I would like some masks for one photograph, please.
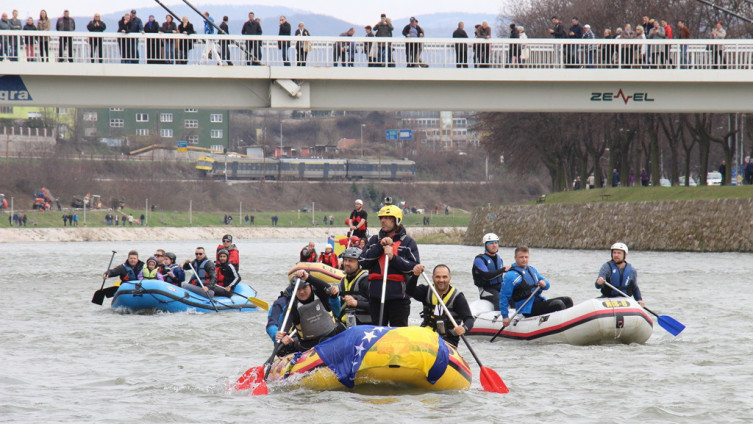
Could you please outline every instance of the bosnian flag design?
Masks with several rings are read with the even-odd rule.
[[[403,366],[420,367],[424,372],[428,381],[433,384],[443,375],[449,362],[449,350],[443,339],[436,333],[427,328],[417,327],[401,327],[397,328],[362,325],[353,327],[317,345],[315,349],[322,361],[334,372],[341,383],[350,388],[354,387],[357,371],[369,368],[391,366]]]

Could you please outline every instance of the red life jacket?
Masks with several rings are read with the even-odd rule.
[[[320,255],[319,262],[324,263],[331,266],[335,268],[337,268],[339,264],[338,261],[337,256],[332,252],[329,254],[323,253]]]
[[[368,278],[370,281],[379,280],[383,280],[384,275],[383,273],[384,265],[383,265],[387,258],[386,254],[381,257],[385,259],[383,261],[380,257],[379,263],[380,267],[379,268],[381,272],[377,273],[374,272],[370,273]],[[388,273],[387,278],[388,281],[405,282],[405,277],[402,273],[396,274]],[[393,242],[392,247],[394,255],[397,256],[398,254],[398,249],[401,243],[401,239]],[[390,271],[388,268],[388,272]]]

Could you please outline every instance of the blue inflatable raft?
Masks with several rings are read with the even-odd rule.
[[[192,292],[165,282],[157,280],[142,280],[138,281],[125,281],[121,283],[113,298],[112,308],[134,312],[160,311],[167,312],[184,312],[188,311],[205,312],[215,312],[213,305],[208,298],[196,294]],[[256,297],[256,291],[246,284],[238,283],[232,297],[215,296],[213,300],[217,310],[221,312],[230,311],[244,312],[258,310],[256,306],[249,301],[248,297]]]

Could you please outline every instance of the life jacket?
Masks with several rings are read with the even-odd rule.
[[[157,279],[157,275],[159,271],[159,267],[155,267],[151,272],[148,268],[143,268],[142,271],[142,275],[144,279],[153,279],[151,280]]]
[[[319,298],[315,297],[313,301],[306,304],[300,302],[296,302],[296,306],[300,319],[300,324],[296,326],[299,332],[299,337],[305,341],[312,340],[330,334],[337,326],[336,320],[330,311],[326,309]]]
[[[433,291],[429,290],[423,304],[423,310],[421,315],[423,319],[421,327],[430,327],[444,337],[454,327],[442,309],[443,309],[439,303],[437,298]],[[460,317],[454,310],[453,306],[459,292],[455,287],[450,286],[450,290],[441,298],[457,323]],[[436,322],[440,320],[444,322],[444,329],[438,327]]]
[[[336,255],[332,251],[330,254],[322,253],[319,258],[319,262],[329,265],[335,268],[337,268],[339,264],[338,263]]]
[[[304,256],[301,257],[302,261],[303,262],[312,263],[317,261],[317,255],[315,250],[314,249],[309,255],[304,257]]]
[[[175,264],[171,264],[171,265],[164,266],[162,274],[163,274],[165,282],[178,286],[182,285],[181,284],[181,283],[169,275],[168,272],[173,271],[176,269],[181,269],[179,265]]]
[[[347,275],[341,280],[341,296],[352,295],[350,296],[358,295],[363,297],[368,296],[368,293],[360,293],[358,290],[361,281],[368,278],[368,274],[366,270],[361,270],[350,280]],[[341,316],[341,321],[347,324],[347,314],[354,314],[359,324],[371,324],[371,317],[369,309],[359,309],[358,307],[344,306],[342,315]]]
[[[127,262],[123,264],[126,271],[126,275],[122,278],[122,281],[134,281],[138,279],[135,271],[133,267],[131,267]]]
[[[613,261],[609,261],[608,263],[611,269],[611,274],[607,276],[606,281],[631,297],[633,296],[633,281],[629,280],[634,270],[628,262],[623,270],[620,270]],[[606,285],[602,285],[601,292],[604,297],[621,297],[621,295]],[[611,281],[616,278],[619,281]]]
[[[208,284],[209,280],[205,268],[204,268],[209,259],[204,259],[199,265],[195,259],[192,264],[194,269],[197,273],[198,278],[200,278],[204,284]],[[192,277],[190,281],[190,284],[199,286],[198,282]]]
[[[512,302],[517,302],[528,299],[531,295],[537,282],[535,277],[531,271],[529,267],[526,267],[525,273],[521,271],[516,267],[511,267],[510,271],[518,273],[521,277],[522,281],[514,287],[513,292],[511,299]],[[530,282],[526,279],[526,275],[530,276]]]
[[[222,265],[218,263],[216,266],[216,273],[215,271],[216,277],[216,284],[221,285],[219,286],[225,287],[225,277],[222,271]]]
[[[378,260],[379,268],[379,272],[374,272],[370,273],[368,277],[370,281],[379,280],[379,281],[383,280],[384,275],[382,270],[383,270],[381,258]],[[404,275],[402,273],[398,274],[391,274],[391,273],[387,275],[387,281],[401,282],[404,286],[406,280]],[[402,237],[400,240],[393,242],[393,253],[394,251],[396,256],[402,241]],[[386,260],[386,255],[381,256]]]
[[[502,275],[493,279],[487,281],[487,280],[482,279],[480,275],[477,275],[477,269],[474,265],[472,269],[472,273],[474,284],[478,287],[486,289],[492,286],[502,287],[501,286],[503,279]],[[503,262],[498,254],[492,257],[486,252],[476,256],[473,260],[480,258],[485,262],[489,270],[500,270],[503,266]]]

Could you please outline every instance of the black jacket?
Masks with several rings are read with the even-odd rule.
[[[102,21],[97,21],[93,20],[88,23],[87,28],[89,32],[104,32],[106,28],[106,24]]]
[[[255,22],[246,21],[243,26],[242,29],[241,34],[246,35],[262,35],[262,30],[261,25]]]
[[[388,275],[401,275],[403,286],[398,290],[398,285],[390,284],[387,288],[386,299],[405,299],[404,284],[415,265],[420,263],[418,248],[416,242],[406,234],[405,228],[400,226],[397,232],[391,237],[394,242],[401,241],[396,254],[388,265]],[[384,254],[384,249],[380,243],[381,239],[387,236],[381,229],[378,234],[371,237],[367,243],[359,259],[360,266],[369,272],[371,281],[369,297],[376,298],[381,298],[382,268],[379,260]]]

